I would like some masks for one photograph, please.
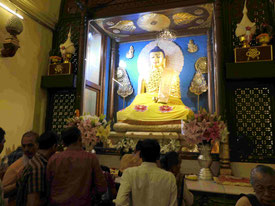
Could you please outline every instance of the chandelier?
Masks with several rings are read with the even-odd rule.
[[[165,29],[161,31],[157,34],[157,39],[160,40],[165,40],[174,41],[176,39],[176,35],[174,31],[167,29]]]

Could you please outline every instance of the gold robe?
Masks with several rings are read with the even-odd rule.
[[[137,95],[132,103],[126,108],[118,112],[117,113],[117,120],[122,122],[138,124],[151,124],[174,123],[178,123],[182,120],[186,120],[188,115],[193,114],[192,110],[185,106],[181,100],[180,89],[180,81],[178,73],[171,69],[164,69],[156,69],[150,72],[149,78],[143,82],[143,87],[141,90],[142,93]]]

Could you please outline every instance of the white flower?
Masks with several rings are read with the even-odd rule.
[[[161,152],[162,154],[173,151],[178,152],[180,149],[181,148],[180,141],[175,139],[170,139],[170,142],[169,143],[165,145],[161,144],[160,147],[161,145]]]
[[[121,150],[125,152],[129,152],[131,150],[133,151],[134,150],[136,146],[136,142],[129,138],[125,138],[121,140],[117,143],[116,148],[119,150]]]

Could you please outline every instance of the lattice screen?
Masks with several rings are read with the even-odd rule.
[[[273,131],[272,110],[271,93],[270,89],[266,87],[259,88],[238,88],[234,91],[235,115],[235,121],[236,135],[237,137],[244,136],[251,138],[252,146],[252,153],[248,156],[255,161],[259,161],[272,158],[275,154],[274,147]]]
[[[60,135],[62,130],[63,130],[65,125],[66,125],[66,121],[65,120],[74,116],[75,106],[75,94],[72,92],[60,92],[53,94],[52,101],[53,109],[52,114],[52,127],[51,129]]]

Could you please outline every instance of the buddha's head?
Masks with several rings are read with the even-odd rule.
[[[166,59],[165,60],[165,55],[164,51],[159,47],[157,46],[153,48],[150,52],[150,61],[152,66],[157,68],[160,67],[165,67],[165,63]]]

